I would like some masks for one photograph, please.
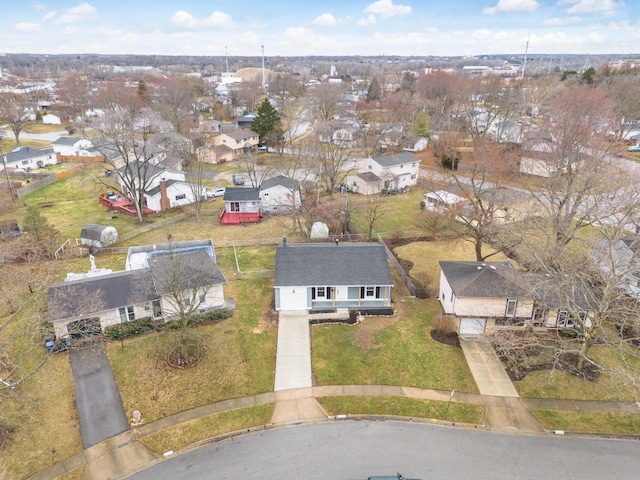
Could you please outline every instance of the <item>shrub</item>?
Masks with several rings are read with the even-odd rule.
[[[113,325],[105,328],[105,335],[112,340],[119,340],[133,336],[142,334],[154,329],[154,322],[149,316],[144,318],[138,319],[129,322]]]
[[[452,335],[457,333],[457,326],[458,328],[456,317],[451,315],[436,314],[432,321],[432,328],[437,332],[441,334],[448,335]]]

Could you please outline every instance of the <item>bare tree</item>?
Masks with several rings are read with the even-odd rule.
[[[173,126],[174,130],[179,132],[184,118],[190,113],[195,112],[195,93],[196,87],[193,82],[187,78],[181,78],[179,79],[171,79],[161,83],[158,88],[155,100],[158,109],[166,120]]]
[[[162,298],[162,307],[165,318],[175,325],[176,341],[174,348],[178,362],[189,362],[195,356],[202,354],[202,350],[196,347],[194,352],[194,343],[197,343],[197,337],[191,328],[197,314],[210,306],[208,297],[214,286],[224,283],[225,279],[213,260],[205,250],[199,250],[188,252],[177,252],[171,249],[167,254],[157,255],[149,259],[149,266],[155,287]]]
[[[263,156],[246,155],[237,160],[237,161],[241,168],[246,173],[253,188],[259,188],[265,180],[271,176],[274,169],[269,162],[263,160]]]
[[[367,196],[365,214],[368,230],[368,239],[372,241],[373,235],[373,231],[376,224],[388,211],[384,201],[381,196],[377,195]]]
[[[533,182],[525,182],[525,187],[538,204],[541,213],[537,217],[539,231],[549,231],[550,235],[545,249],[552,258],[556,256],[573,240],[580,229],[591,224],[592,210],[591,205],[605,201],[616,182],[616,177],[621,177],[616,159],[609,155],[609,143],[605,137],[611,126],[611,103],[602,89],[575,85],[564,89],[550,104],[551,114],[543,119],[540,137],[545,138],[543,147],[547,154],[547,175]]]
[[[351,153],[349,150],[330,142],[318,142],[313,143],[310,147],[312,149],[313,165],[312,169],[315,174],[317,183],[328,195],[331,200],[337,187],[344,183],[345,178],[349,172],[348,167],[352,157]]]
[[[259,103],[263,97],[264,93],[259,80],[255,80],[251,81],[245,81],[239,84],[236,94],[238,103],[248,112],[252,112],[256,110]]]
[[[20,134],[30,121],[30,104],[29,99],[25,94],[11,93],[2,93],[0,96],[0,120],[6,123],[9,127],[14,135],[15,140],[17,145],[20,146]]]
[[[155,167],[154,159],[160,152],[157,147],[159,142],[173,144],[172,128],[167,122],[163,121],[157,113],[147,108],[136,111],[129,110],[122,108],[115,108],[107,113],[100,126],[95,129],[97,134],[94,144],[105,160],[116,172],[123,186],[123,193],[131,200],[135,207],[138,220],[143,223],[144,200],[144,194],[163,171]]]

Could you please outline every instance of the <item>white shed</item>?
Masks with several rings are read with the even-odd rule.
[[[106,226],[95,224],[87,224],[82,228],[81,235],[81,244],[99,248],[107,247],[115,244],[118,239],[118,234],[116,228],[112,226]]]

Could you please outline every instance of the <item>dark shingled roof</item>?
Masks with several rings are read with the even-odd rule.
[[[154,196],[160,193],[161,189],[160,184],[148,190],[144,193],[149,196]],[[168,179],[170,180],[166,180],[166,186],[167,188],[174,184],[179,183],[187,184],[185,183],[187,182],[182,182],[178,180],[174,179]]]
[[[526,289],[521,278],[521,274],[508,263],[504,262],[487,262],[439,261],[440,268],[447,279],[456,297],[465,297],[506,298],[511,297],[516,298],[525,296],[532,297],[532,292]]]
[[[226,279],[212,258],[206,250],[201,249],[192,251],[152,256],[148,261],[150,271],[157,291],[161,295],[173,292],[176,284],[181,290],[205,287],[227,283]]]
[[[261,190],[265,190],[271,188],[275,186],[283,186],[289,189],[300,189],[300,183],[296,180],[290,178],[283,175],[279,175],[265,180],[264,181],[261,186]]]
[[[397,153],[394,153],[377,156],[374,156],[372,159],[382,166],[387,167],[409,163],[417,162],[421,161],[417,157],[407,152],[401,152]]]
[[[141,270],[126,271],[56,284],[48,288],[48,312],[49,320],[53,320],[90,314],[149,301],[160,297],[155,290],[150,272],[145,269]]]
[[[332,285],[357,286],[368,285],[391,286],[393,282],[384,246],[376,243],[341,243],[337,246],[333,243],[316,243],[294,244],[286,243],[277,247],[276,256],[276,265],[274,286],[299,286]]]
[[[567,282],[567,278],[559,271],[557,278],[541,273],[519,271],[507,262],[485,262],[439,261],[440,268],[447,279],[455,295],[464,298],[523,298],[534,299],[549,308],[555,309],[568,307],[586,309],[592,307],[593,301],[592,291],[586,285],[573,282]],[[561,288],[568,288],[569,292],[560,292]],[[571,305],[566,304],[568,298]]]
[[[363,173],[359,173],[356,175],[366,183],[372,183],[381,181],[382,179],[373,173],[371,172],[361,172]]]
[[[223,198],[223,201],[259,201],[259,189],[255,188],[226,188]]]

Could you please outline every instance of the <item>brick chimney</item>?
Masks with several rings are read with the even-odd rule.
[[[171,207],[169,198],[167,192],[166,180],[161,180],[159,184],[161,196],[160,201],[160,210],[163,211],[168,209]]]

